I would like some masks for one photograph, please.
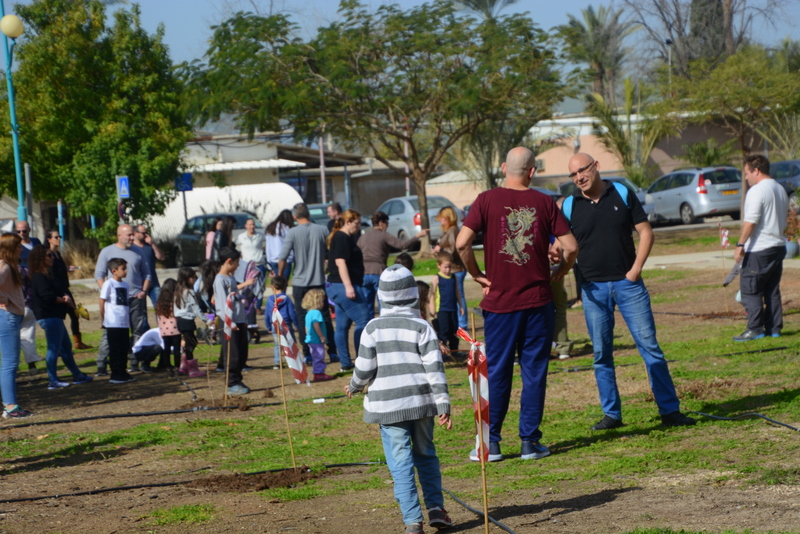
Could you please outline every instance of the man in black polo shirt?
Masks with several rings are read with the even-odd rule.
[[[597,161],[587,154],[579,153],[572,157],[569,163],[570,177],[577,186],[572,197],[564,202],[564,209],[579,246],[578,261],[584,281],[582,287],[585,318],[594,349],[594,370],[604,417],[591,430],[606,430],[622,426],[621,401],[616,382],[613,351],[614,309],[618,307],[644,360],[652,389],[663,424],[669,426],[683,426],[696,424],[695,420],[679,412],[679,403],[665,357],[656,339],[656,330],[648,293],[640,274],[653,245],[654,236],[646,215],[636,196],[620,186],[601,180]],[[639,233],[640,243],[638,252],[633,244],[632,229]]]

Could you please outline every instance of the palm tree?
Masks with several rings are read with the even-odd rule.
[[[464,9],[472,11],[483,16],[485,20],[490,20],[495,19],[501,10],[517,2],[519,0],[457,0],[456,5]]]
[[[645,88],[639,83],[634,84],[629,77],[624,82],[624,106],[621,111],[606,102],[602,95],[595,93],[589,95],[587,109],[594,119],[593,125],[602,144],[619,159],[629,179],[641,187],[645,186],[648,180],[648,171],[647,162],[654,147],[662,138],[676,136],[680,130],[678,122],[671,116],[654,116],[647,113],[648,100]]]
[[[595,10],[591,5],[586,9],[581,10],[583,17],[582,21],[570,14],[568,24],[557,27],[556,32],[565,42],[567,54],[572,61],[589,65],[592,87],[592,92],[601,95],[612,107],[616,107],[616,80],[628,51],[623,45],[623,39],[638,29],[638,25],[628,21],[622,21],[623,9],[613,10],[601,5]]]

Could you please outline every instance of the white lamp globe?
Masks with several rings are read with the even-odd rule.
[[[8,37],[14,39],[22,35],[24,28],[23,23],[19,17],[10,13],[0,19],[0,31]]]

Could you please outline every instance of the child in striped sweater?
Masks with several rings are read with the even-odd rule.
[[[379,424],[386,459],[394,480],[394,495],[401,509],[407,533],[423,534],[423,515],[415,482],[414,467],[418,472],[431,527],[441,528],[454,525],[444,508],[439,461],[433,441],[434,417],[438,417],[439,424],[451,430],[449,393],[437,337],[431,326],[420,315],[419,290],[411,272],[401,265],[392,265],[380,277],[378,296],[381,303],[380,316],[370,321],[363,331],[353,377],[344,392],[349,396],[370,386],[364,401],[364,422]]]

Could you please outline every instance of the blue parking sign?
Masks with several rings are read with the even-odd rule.
[[[193,177],[192,173],[184,173],[175,177],[175,187],[176,191],[193,191]]]
[[[116,179],[117,192],[120,199],[130,199],[130,185],[128,176],[117,176]]]

